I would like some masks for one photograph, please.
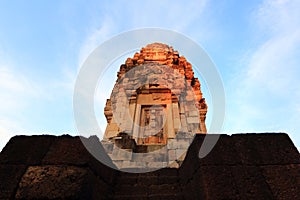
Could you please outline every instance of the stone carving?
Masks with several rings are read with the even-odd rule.
[[[200,89],[200,83],[198,78],[194,77],[192,66],[187,60],[171,47],[165,44],[157,43],[153,43],[144,47],[138,52],[134,54],[133,58],[129,58],[120,66],[120,70],[117,74],[117,80],[110,97],[107,101],[104,111],[108,124],[104,135],[103,142],[114,144],[119,140],[124,140],[124,134],[127,134],[126,139],[134,140],[137,147],[126,150],[130,152],[140,153],[138,152],[149,153],[153,149],[162,151],[162,146],[167,148],[162,153],[168,155],[167,143],[176,142],[187,145],[181,145],[176,152],[183,152],[188,148],[189,143],[183,140],[191,141],[193,134],[201,134],[206,133],[205,121],[207,110],[207,105]],[[191,137],[182,139],[176,137],[178,132],[192,133]],[[166,159],[167,165],[172,161],[177,159]],[[185,156],[177,156],[183,159]]]

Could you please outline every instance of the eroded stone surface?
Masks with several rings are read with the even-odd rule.
[[[157,43],[153,43],[144,47],[138,52],[134,54],[133,58],[128,58],[125,63],[121,65],[117,76],[117,80],[110,97],[107,101],[104,111],[108,124],[104,136],[103,143],[108,153],[117,166],[121,168],[125,166],[133,166],[138,161],[124,153],[123,159],[125,163],[121,163],[122,157],[118,149],[109,146],[109,142],[116,144],[118,148],[125,149],[134,153],[150,153],[154,149],[167,148],[166,155],[166,163],[172,163],[177,162],[177,166],[173,164],[169,167],[179,166],[179,162],[183,160],[186,151],[195,133],[206,133],[205,119],[207,110],[207,106],[200,90],[200,82],[194,75],[192,66],[187,60],[171,47],[165,44]],[[151,163],[151,159],[146,163],[140,166],[161,166],[161,163]],[[171,146],[176,148],[175,158],[170,152],[170,158],[168,151]],[[180,136],[176,136],[180,133],[185,133],[185,139]]]
[[[51,199],[60,198],[74,198],[78,196],[83,197],[88,194],[81,194],[83,189],[84,184],[90,176],[87,169],[71,166],[50,166],[30,166],[25,173],[22,178],[19,184],[19,187],[16,194],[16,199],[31,199],[36,198],[40,199],[47,198]]]
[[[0,199],[154,199],[266,199],[299,199],[300,190],[299,185],[300,179],[299,175],[300,165],[299,153],[287,134],[251,134],[221,135],[220,139],[213,150],[203,159],[199,159],[198,152],[206,135],[197,134],[189,147],[186,157],[179,169],[173,168],[164,168],[156,171],[145,173],[138,173],[139,169],[135,168],[135,173],[128,173],[114,170],[102,164],[93,164],[99,161],[87,152],[78,155],[79,151],[73,149],[85,149],[78,137],[63,136],[57,137],[32,136],[28,137],[22,136],[13,138],[0,154]],[[37,152],[41,146],[35,145],[38,140],[45,144],[52,143],[43,159],[39,153],[28,154],[28,151],[19,151],[19,157],[24,158],[15,164],[7,163],[7,157],[14,156],[15,148],[22,145],[30,147],[32,152]],[[84,138],[97,146],[101,146],[100,140],[96,142],[94,138]],[[275,148],[265,147],[265,142],[272,144]],[[66,158],[63,154],[70,155],[70,159],[64,160]],[[261,158],[269,158],[263,163]],[[130,162],[123,162],[124,165],[130,165]],[[31,164],[34,159],[38,164]]]

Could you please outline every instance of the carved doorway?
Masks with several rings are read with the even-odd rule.
[[[144,105],[141,107],[140,124],[140,128],[139,133],[140,137],[142,140],[142,144],[166,144],[166,138],[167,138],[165,133],[166,127],[166,106],[164,105]]]

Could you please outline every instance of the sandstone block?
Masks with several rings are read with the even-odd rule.
[[[176,139],[168,139],[167,147],[169,150],[172,149],[176,149],[177,147],[177,146],[176,143],[177,145],[176,141],[177,143]]]
[[[148,168],[160,168],[164,167],[163,164],[163,162],[149,162],[147,165]]]
[[[88,192],[88,187],[85,188],[81,186],[89,179],[93,178],[91,172],[88,170],[83,168],[71,166],[30,166],[27,170],[20,182],[15,198],[18,199],[54,199],[58,198],[67,199],[87,199],[92,198]]]
[[[114,143],[110,142],[102,142],[103,148],[105,149],[106,153],[111,154],[113,151]]]
[[[178,149],[188,149],[189,146],[191,142],[189,139],[179,139],[178,138],[177,143],[176,145]]]
[[[190,111],[188,112],[188,116],[192,117],[196,117],[194,116],[199,117],[199,113],[198,110],[193,110],[195,111]]]
[[[175,161],[176,159],[176,150],[172,149],[168,151],[168,157],[169,161]]]
[[[179,168],[179,164],[175,161],[170,161],[168,165],[168,167],[173,168]]]
[[[186,153],[187,151],[187,149],[176,149],[176,156],[177,160],[183,161]]]
[[[194,123],[199,123],[200,122],[198,117],[187,117],[187,123],[191,124]]]
[[[112,160],[131,160],[132,158],[132,149],[128,150],[119,149],[118,147],[115,147],[112,154]]]
[[[265,177],[266,181],[268,184],[275,199],[299,199],[300,195],[299,193],[300,189],[300,164],[292,164],[288,165],[266,166],[261,166],[263,175]]]
[[[0,164],[0,199],[14,199],[16,189],[17,189],[19,182],[19,181],[25,172],[27,167],[26,165],[6,165]]]
[[[16,164],[35,165],[40,163],[52,144],[56,139],[56,137],[54,136],[50,136],[45,135],[41,136],[17,136],[10,139],[8,143],[3,149],[1,152],[0,157],[0,164]]]

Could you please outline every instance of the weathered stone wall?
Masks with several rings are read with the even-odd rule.
[[[251,134],[221,135],[214,149],[204,158],[199,160],[198,153],[205,137],[211,137],[211,135],[196,135],[180,168],[166,168],[147,173],[127,173],[114,170],[99,162],[85,149],[79,137],[61,136],[17,136],[11,139],[0,154],[0,199],[162,199],[276,199],[300,199],[300,160],[299,153],[287,134],[270,134]],[[82,138],[85,143],[98,150],[100,155],[109,160],[109,157],[105,154],[101,144],[95,136],[88,139]]]
[[[194,73],[191,65],[187,60],[171,47],[160,43],[154,43],[142,48],[139,53],[135,53],[133,57],[126,60],[125,64],[121,65],[117,76],[117,80],[110,97],[107,101],[104,112],[108,123],[102,143],[110,156],[117,167],[122,168],[139,167],[141,168],[179,167],[183,160],[188,146],[193,138],[193,134],[206,133],[205,121],[207,110],[207,106],[200,89],[200,83],[198,79],[194,77]],[[126,147],[114,144],[124,140],[124,137],[135,140],[135,147]],[[143,148],[148,155],[136,154],[136,149]],[[185,137],[177,136],[178,133],[185,133]],[[158,150],[151,153],[150,148]],[[155,154],[161,155],[159,160]]]
[[[110,192],[114,177],[116,172],[110,168],[96,160],[86,149],[79,137],[72,137],[67,135],[58,137],[54,136],[21,136],[13,137],[4,148],[0,154],[0,199],[106,199]],[[104,159],[111,162],[109,157],[105,153],[98,138],[92,137],[88,139],[82,138],[90,148],[95,148]]]
[[[144,169],[146,171],[151,171],[162,168],[166,167],[171,168],[179,168],[183,161],[185,157],[188,148],[193,140],[193,134],[185,132],[178,132],[175,138],[169,139],[167,145],[163,146],[159,145],[137,145],[134,140],[130,140],[132,145],[127,145],[129,140],[125,139],[116,139],[115,142],[106,142],[102,141],[102,145],[112,160],[115,165],[120,169],[130,172],[138,168]]]
[[[177,131],[181,131],[195,133],[206,133],[205,119],[207,111],[207,106],[201,92],[199,79],[195,77],[191,64],[186,60],[184,56],[179,56],[178,52],[173,50],[173,48],[161,43],[154,43],[142,48],[139,53],[135,53],[133,58],[128,58],[125,63],[121,65],[117,77],[117,81],[113,89],[111,96],[107,101],[104,111],[108,124],[104,136],[105,140],[117,137],[120,132],[126,132],[134,137],[134,139],[139,137],[138,130],[135,130],[134,125],[138,119],[135,118],[136,114],[140,114],[136,105],[157,104],[171,105],[167,110],[168,126],[169,127],[168,134],[170,138],[174,138]],[[139,90],[143,90],[147,91],[153,96],[144,98],[149,102],[138,102],[138,96]],[[168,93],[172,93],[169,98]],[[142,91],[143,94],[147,93]]]

